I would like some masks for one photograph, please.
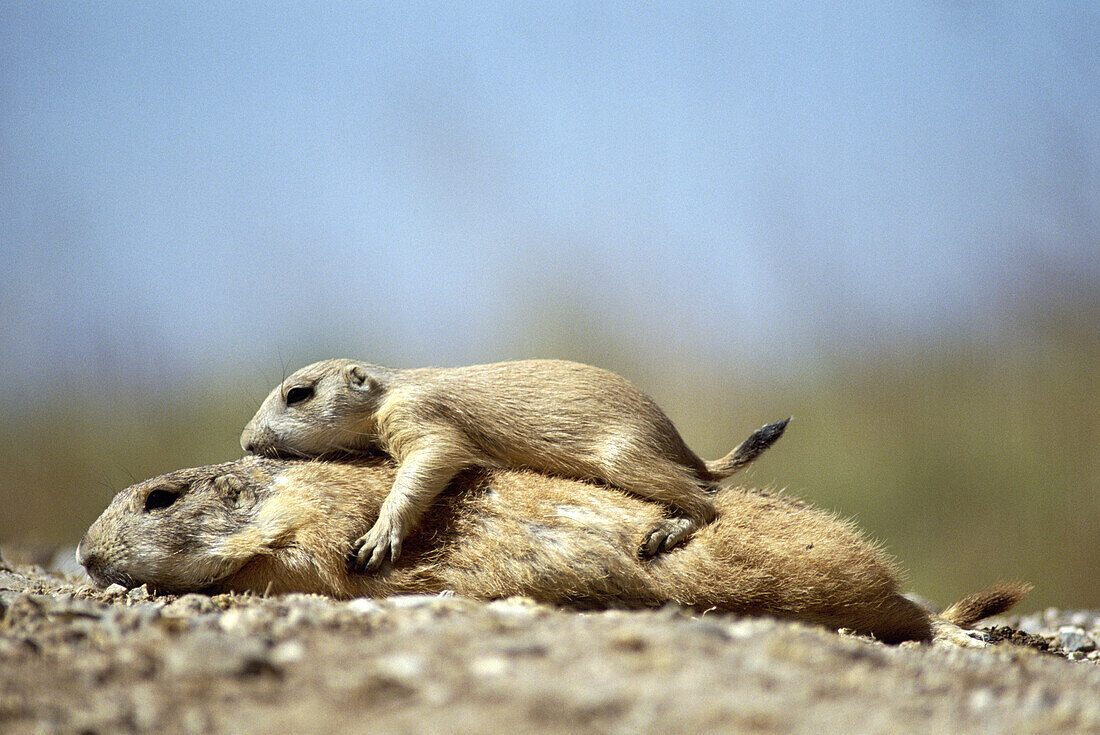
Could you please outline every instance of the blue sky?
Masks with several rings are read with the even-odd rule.
[[[125,381],[128,368],[180,377],[291,364],[339,353],[394,364],[452,364],[578,350],[569,340],[613,343],[656,359],[697,355],[706,360],[807,359],[832,346],[1001,329],[1020,298],[1035,298],[1034,279],[1100,280],[1100,14],[1091,3],[949,3],[684,5],[672,4],[469,4],[229,5],[6,3],[0,10],[0,305],[0,367],[13,383],[73,376]]]

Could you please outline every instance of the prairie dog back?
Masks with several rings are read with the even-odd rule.
[[[398,557],[402,539],[458,471],[470,466],[527,469],[570,478],[600,481],[667,505],[677,514],[658,522],[641,545],[645,556],[672,549],[715,516],[710,490],[713,484],[749,463],[781,435],[786,421],[766,427],[720,460],[705,462],[687,446],[669,419],[653,400],[620,375],[599,368],[562,360],[529,360],[462,367],[397,370],[344,359],[318,362],[295,373],[269,395],[241,435],[244,450],[271,456],[322,456],[338,453],[386,452],[399,463],[399,473],[374,528],[355,543],[357,567],[373,570]]]

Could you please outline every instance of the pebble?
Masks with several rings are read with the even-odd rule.
[[[422,656],[410,653],[399,653],[394,655],[378,659],[376,665],[379,670],[398,679],[416,680],[421,677],[426,667],[426,662]]]
[[[971,709],[976,710],[984,709],[989,706],[994,702],[994,695],[988,688],[982,688],[974,691],[969,698],[969,705]]]
[[[488,607],[491,612],[498,615],[506,617],[530,617],[535,615],[539,612],[538,603],[531,598],[519,596],[515,596],[503,599],[490,601]]]
[[[380,613],[383,609],[381,605],[375,600],[371,598],[356,598],[346,604],[348,610],[359,615],[371,615]]]
[[[385,598],[387,603],[391,606],[398,609],[410,609],[424,607],[428,606],[440,600],[440,595],[430,594],[404,594],[400,595],[396,595]]]
[[[484,604],[461,598],[425,595],[340,602],[308,595],[160,597],[141,587],[129,590],[118,586],[105,592],[37,594],[0,589],[0,669],[17,664],[26,671],[68,660],[78,676],[64,680],[81,687],[78,705],[66,692],[43,692],[44,710],[60,724],[50,729],[43,718],[20,731],[146,731],[211,732],[241,724],[239,704],[271,703],[274,727],[292,730],[292,714],[303,692],[328,706],[346,696],[377,699],[378,730],[393,724],[389,714],[409,709],[409,720],[432,709],[459,723],[455,730],[477,731],[477,716],[496,707],[514,707],[517,713],[544,712],[545,724],[560,718],[575,731],[641,732],[684,729],[678,715],[714,696],[734,694],[727,709],[716,708],[713,721],[759,732],[793,731],[785,712],[838,695],[853,697],[862,687],[878,701],[896,673],[904,700],[916,690],[925,706],[945,717],[956,713],[969,732],[1011,731],[1014,725],[1006,714],[1021,716],[1020,732],[1084,732],[1100,726],[1100,698],[1095,697],[1100,651],[1100,615],[1093,611],[1041,612],[1025,617],[1033,632],[1058,646],[1068,660],[1001,647],[977,651],[912,644],[894,648],[771,619],[718,615],[695,616],[674,606],[655,611],[564,612],[521,597]],[[730,669],[705,668],[716,680],[698,682],[692,671],[712,657],[729,657]],[[656,683],[668,690],[635,697],[626,687],[632,681]],[[0,720],[25,705],[0,690]],[[874,702],[861,711],[867,729],[880,729]],[[793,693],[796,698],[768,709],[765,700]],[[930,731],[903,721],[895,731]],[[224,694],[217,691],[228,678],[237,680]],[[581,656],[590,645],[605,656]]]
[[[1086,611],[1078,611],[1069,615],[1068,620],[1068,624],[1082,628],[1090,627],[1090,623],[1096,622],[1090,619],[1093,617]]]
[[[291,640],[276,645],[269,653],[269,660],[276,668],[282,668],[303,658],[305,654],[305,648],[299,641]]]
[[[1078,627],[1072,626],[1063,626],[1058,629],[1056,640],[1059,646],[1068,652],[1084,654],[1096,650],[1097,646],[1096,642],[1085,631]]]
[[[150,593],[146,584],[142,584],[141,586],[133,588],[126,593],[128,598],[132,600],[145,600],[150,597]]]

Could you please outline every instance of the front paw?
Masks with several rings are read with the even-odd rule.
[[[356,540],[352,545],[348,560],[349,571],[370,573],[378,570],[387,562],[394,563],[400,555],[403,535],[400,528],[380,519],[367,533]]]

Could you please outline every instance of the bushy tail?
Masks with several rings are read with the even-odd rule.
[[[790,417],[781,421],[767,425],[754,432],[745,440],[728,454],[720,459],[705,462],[706,470],[716,479],[722,479],[733,474],[754,460],[781,437],[790,419]]]
[[[980,592],[970,594],[952,605],[942,613],[941,617],[952,623],[961,627],[966,627],[987,617],[1004,612],[1020,601],[1033,587],[1028,583],[1014,583],[1000,582]]]

